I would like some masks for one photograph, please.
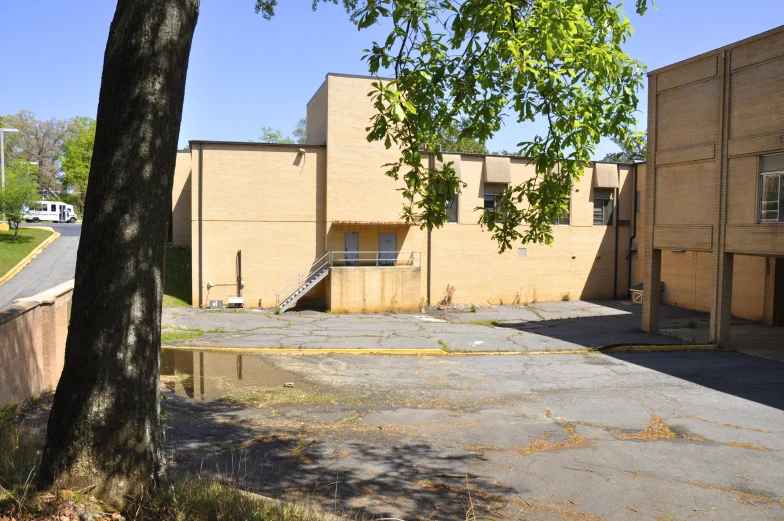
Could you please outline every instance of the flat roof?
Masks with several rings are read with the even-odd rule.
[[[652,71],[648,72],[648,77],[685,64],[694,61],[734,48],[777,33],[784,30],[784,25],[782,25],[769,30],[732,43],[677,62],[659,68]]]
[[[325,145],[300,144],[294,143],[278,143],[258,142],[246,141],[248,142],[238,141],[203,140],[188,140],[189,144],[225,145],[262,146],[287,147],[306,148],[325,148]]]

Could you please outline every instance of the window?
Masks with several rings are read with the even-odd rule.
[[[498,203],[502,196],[508,185],[503,183],[485,183],[483,196],[484,202],[484,210],[493,212],[497,210]],[[503,219],[499,216],[496,216],[496,221],[500,221]]]
[[[641,192],[636,190],[635,195],[635,203],[634,201],[635,207],[635,213],[641,213]]]
[[[56,212],[57,210],[56,211],[56,206],[55,204],[51,204],[50,207],[50,211],[52,212]]]
[[[764,223],[780,223],[784,222],[784,154],[776,154],[778,155],[762,156],[761,160],[760,189],[760,199],[759,222]]]
[[[567,209],[563,210],[562,216],[556,219],[552,224],[557,225],[569,226],[570,222],[570,216],[571,198],[568,199],[567,205]]]
[[[595,198],[594,201],[593,224],[596,226],[613,226],[613,200],[609,198]]]
[[[458,206],[459,194],[454,194],[454,196],[449,200],[446,211],[447,213],[449,223],[458,223]]]

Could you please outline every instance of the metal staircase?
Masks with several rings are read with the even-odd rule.
[[[281,314],[291,307],[320,281],[329,274],[332,262],[332,252],[326,252],[309,266],[303,270],[286,284],[276,295],[276,307]]]

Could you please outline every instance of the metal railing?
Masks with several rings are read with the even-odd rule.
[[[284,285],[275,295],[276,305],[280,306],[297,293],[306,284],[324,270],[333,267],[421,267],[421,253],[417,251],[329,251],[323,254]]]
[[[334,251],[329,253],[331,254],[331,266],[336,267],[379,267],[412,266],[419,267],[421,262],[421,254],[417,251]]]
[[[280,305],[293,295],[314,275],[331,265],[331,252],[326,252],[314,261],[309,266],[304,269],[293,278],[276,293],[276,305]]]

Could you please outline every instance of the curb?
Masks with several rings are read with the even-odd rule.
[[[53,234],[50,236],[41,243],[15,266],[8,272],[0,278],[0,287],[14,277],[18,273],[47,247],[58,238],[61,234],[50,227],[38,227],[37,229],[49,230]]]
[[[679,345],[648,345],[616,346],[604,348],[600,348],[600,352],[604,353],[611,352],[675,352],[679,351],[683,352],[696,351],[712,351],[719,350],[718,346],[714,344],[707,344],[691,345],[685,344]]]
[[[465,352],[449,352],[439,349],[387,349],[329,348],[245,348],[214,346],[207,347],[203,346],[162,345],[161,349],[180,351],[195,351],[230,354],[255,354],[312,356],[342,354],[347,355],[386,355],[409,356],[510,356],[579,354],[596,353],[593,349],[547,351],[487,351]]]

